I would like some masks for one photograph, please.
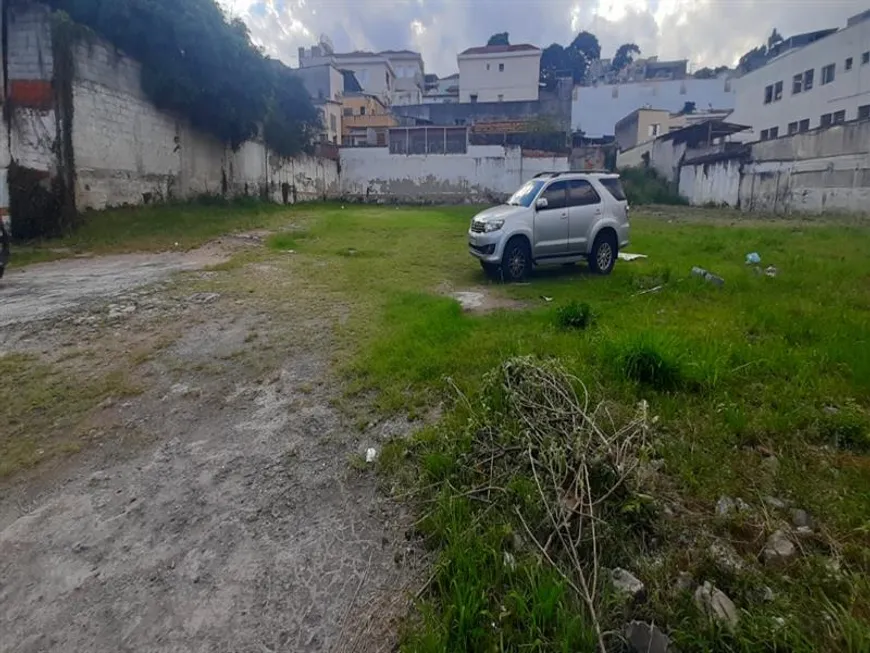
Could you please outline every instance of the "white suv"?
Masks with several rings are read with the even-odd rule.
[[[470,253],[477,259],[488,274],[510,281],[519,281],[527,276],[533,265],[554,264],[570,264],[587,258],[591,271],[600,274],[609,274],[614,266],[618,251],[629,244],[629,207],[618,174],[607,173],[555,172],[540,174],[528,182],[503,205],[487,209],[473,217],[468,234]]]

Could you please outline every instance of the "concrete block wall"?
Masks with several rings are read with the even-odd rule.
[[[833,212],[870,213],[870,121],[864,120],[752,144],[751,162],[744,166],[740,187],[740,207],[745,210],[778,213],[814,213]]]
[[[739,207],[739,193],[741,178],[742,160],[735,158],[715,162],[683,165],[680,170],[679,187],[680,194],[687,198],[690,204],[699,206],[711,203],[720,206]]]
[[[550,171],[568,171],[568,157],[525,158],[520,148],[499,146],[469,146],[467,154],[437,154],[415,155],[391,154],[388,148],[342,148],[341,153],[341,190],[343,195],[356,199],[432,202],[485,202],[503,198],[513,193],[527,180],[539,172]]]

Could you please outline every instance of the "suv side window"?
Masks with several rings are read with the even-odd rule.
[[[547,199],[548,205],[547,210],[566,208],[567,204],[567,197],[568,181],[556,181],[548,186],[542,193],[541,198]]]
[[[601,203],[601,199],[599,195],[589,182],[584,180],[569,180],[568,206],[582,206],[593,205]]]

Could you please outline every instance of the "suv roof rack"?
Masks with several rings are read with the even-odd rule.
[[[533,178],[535,179],[544,177],[553,178],[564,175],[579,174],[618,174],[617,172],[604,169],[596,169],[592,170],[581,170],[561,171],[557,172],[553,171],[547,171],[536,174]]]

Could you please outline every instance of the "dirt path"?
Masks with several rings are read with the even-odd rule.
[[[333,407],[340,393],[328,367],[332,316],[316,315],[301,304],[277,321],[264,307],[217,292],[206,302],[168,312],[178,302],[163,288],[151,301],[157,312],[133,312],[106,325],[87,320],[106,308],[88,308],[76,317],[38,325],[45,337],[55,342],[116,338],[138,340],[166,330],[170,320],[181,336],[140,367],[146,390],[132,399],[103,402],[90,418],[112,439],[100,452],[79,456],[50,479],[29,477],[0,486],[0,651],[361,651],[375,651],[392,645],[394,618],[408,607],[403,589],[414,574],[413,553],[404,538],[406,519],[398,507],[381,497],[373,473],[350,469],[349,458],[377,441],[377,433],[361,434]],[[111,295],[118,302],[120,269],[127,289],[192,264],[167,255],[156,264],[134,257],[71,261],[21,270],[30,288],[52,288],[53,279],[66,278],[45,305],[16,291],[3,295],[3,319],[20,331],[21,339],[6,338],[7,346],[28,342],[29,320]],[[149,442],[130,455],[111,443],[135,433]],[[281,330],[294,315],[300,337],[294,346]]]

